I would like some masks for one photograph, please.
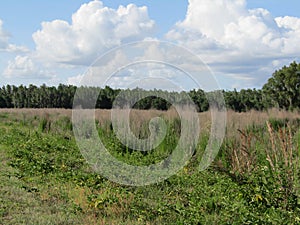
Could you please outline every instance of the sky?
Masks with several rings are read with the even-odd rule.
[[[116,52],[107,64],[102,63],[101,71],[112,71],[104,67],[120,65],[128,65],[125,69],[119,70],[118,74],[107,83],[115,87],[126,88],[138,80],[159,75],[185,89],[197,88],[199,84],[192,84],[185,74],[180,72],[178,68],[184,68],[183,63],[187,64],[187,60],[175,62],[175,66],[157,64],[155,70],[153,64],[146,63],[142,66],[129,66],[136,60],[121,47],[129,43],[149,40],[167,42],[182,47],[182,52],[177,48],[176,56],[183,55],[188,51],[197,56],[207,67],[207,73],[202,73],[198,76],[213,76],[221,89],[261,88],[272,75],[274,71],[294,61],[300,61],[300,0],[166,0],[162,1],[154,0],[95,0],[91,1],[83,0],[55,0],[51,1],[29,0],[2,0],[0,10],[0,85],[11,84],[17,85],[42,84],[50,85],[67,84],[80,85],[94,61],[111,50]],[[163,62],[172,62],[168,59],[174,57],[174,52],[162,52],[168,49],[149,42],[149,45],[142,45],[143,51],[147,56],[138,59],[151,59]],[[201,67],[198,62],[189,62],[189,67]],[[149,82],[147,86],[155,88],[157,84]],[[101,85],[108,75],[101,73],[103,77]]]

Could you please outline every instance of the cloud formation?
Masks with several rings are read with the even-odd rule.
[[[260,8],[254,9],[247,9],[247,0],[189,0],[188,8],[185,19],[177,22],[171,30],[164,36],[166,40],[185,47],[198,55],[204,62],[208,64],[215,73],[222,87],[226,89],[233,88],[261,87],[276,69],[289,63],[293,60],[299,60],[300,46],[300,18],[287,16],[283,17],[274,17],[268,10]],[[81,6],[72,16],[71,21],[58,20],[42,22],[41,29],[32,34],[35,44],[35,48],[32,52],[20,55],[9,61],[8,65],[4,72],[5,77],[52,77],[50,71],[60,70],[68,67],[81,69],[88,66],[102,54],[120,45],[135,41],[146,40],[155,40],[156,23],[149,18],[147,6],[139,7],[133,4],[125,6],[120,6],[116,9],[105,7],[101,1],[94,0]],[[166,56],[163,51],[154,45],[150,45],[145,49],[143,57],[151,56],[160,62],[175,56],[180,61],[180,57],[185,57],[177,53]],[[15,52],[27,49],[9,43],[9,34],[3,30],[0,19],[0,51]],[[113,86],[125,85],[137,77],[137,73],[125,74],[115,77],[112,81]],[[106,69],[112,67],[121,62],[130,62],[125,52],[120,51],[108,62]],[[83,76],[81,71],[77,73],[72,71],[69,78],[63,77],[69,84],[78,84]],[[186,65],[189,69],[192,65]]]
[[[9,52],[27,52],[28,50],[27,48],[23,46],[19,46],[12,44],[9,43],[10,35],[10,34],[3,29],[3,22],[0,18],[0,51]]]
[[[112,48],[120,45],[124,43],[141,40],[151,35],[155,29],[155,25],[154,21],[149,19],[147,7],[138,7],[132,3],[127,6],[120,6],[116,9],[105,7],[101,1],[95,0],[81,6],[78,11],[73,14],[71,25],[67,21],[57,20],[42,23],[42,29],[33,34],[33,38],[36,45],[36,54],[40,57],[48,61],[76,64],[84,64],[89,63],[99,55]]]
[[[14,77],[23,78],[40,78],[38,79],[53,78],[54,74],[44,68],[43,65],[38,65],[36,61],[35,61],[29,56],[21,56],[19,55],[14,58],[14,60],[8,62],[8,66],[6,68],[3,73],[4,76],[8,78]]]
[[[251,85],[261,84],[270,73],[274,70],[273,61],[277,61],[285,62],[287,58],[291,59],[297,57],[300,51],[300,19],[293,17],[282,17],[274,18],[270,12],[265,9],[260,8],[256,9],[247,9],[246,0],[189,0],[188,10],[185,19],[177,23],[174,28],[165,35],[167,39],[185,46],[194,51],[218,73],[241,81],[240,84]],[[268,71],[263,74],[260,68],[271,64]]]

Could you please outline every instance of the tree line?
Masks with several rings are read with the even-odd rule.
[[[113,106],[122,107],[128,106],[139,109],[152,109],[165,110],[169,109],[172,104],[165,99],[170,99],[174,102],[179,103],[185,103],[189,101],[189,97],[195,104],[199,112],[207,111],[210,107],[208,99],[210,95],[214,95],[215,93],[206,93],[201,89],[178,93],[159,90],[144,91],[138,88],[131,90],[112,89],[111,87],[107,86],[103,88],[97,87],[78,87],[71,85],[60,84],[56,87],[48,87],[45,84],[39,87],[31,84],[27,87],[22,85],[18,86],[12,85],[8,85],[0,87],[0,108],[63,108],[72,109],[75,93],[75,105],[79,105],[83,108],[90,108],[111,109]],[[272,76],[261,89],[249,89],[222,91],[227,109],[231,109],[238,112],[242,112],[254,109],[259,111],[268,109],[273,107],[290,110],[299,109],[300,105],[300,65],[293,61],[289,66],[285,66],[279,70],[274,72]],[[132,102],[127,102],[129,98]],[[126,94],[119,95],[121,92]]]

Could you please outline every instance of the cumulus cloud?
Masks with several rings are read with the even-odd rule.
[[[34,60],[29,56],[21,56],[19,55],[14,58],[14,60],[9,61],[7,66],[3,73],[4,76],[8,78],[14,77],[25,78],[40,78],[38,79],[50,78],[52,79],[55,75],[51,72],[50,71],[45,69],[42,65],[38,65],[36,61]]]
[[[28,50],[27,48],[23,46],[19,46],[12,44],[9,43],[10,35],[10,34],[3,29],[3,22],[0,18],[0,51],[11,52],[27,52]]]
[[[188,90],[192,88],[203,88],[210,89],[216,83],[210,82],[212,79],[206,79],[210,73],[206,66],[200,61],[198,57],[185,49],[167,42],[146,41],[126,45],[114,50],[100,58],[94,65],[87,70],[84,76],[80,75],[71,78],[67,81],[73,84],[88,85],[95,85],[103,87],[107,85],[118,88],[133,88],[138,86],[150,89],[169,89],[175,85],[183,89]],[[160,79],[159,83],[154,84],[153,80],[158,81],[158,77]],[[193,76],[197,73],[197,77]]]
[[[71,23],[61,20],[57,20],[42,23],[42,29],[33,34],[33,39],[36,45],[36,54],[41,58],[50,61],[74,64],[88,64],[98,56],[102,54],[106,51],[123,43],[141,40],[151,35],[155,29],[155,25],[154,21],[149,19],[147,7],[138,7],[134,4],[130,4],[126,6],[120,6],[116,9],[105,7],[101,1],[95,0],[81,6],[78,11],[73,14]]]
[[[171,30],[166,37],[172,40],[177,40],[183,43],[185,39],[188,45],[191,38],[191,42],[194,46],[198,45],[201,50],[204,46],[208,46],[207,49],[220,51],[218,50],[240,53],[248,52],[252,54],[272,50],[272,52],[284,49],[284,30],[280,29],[276,21],[268,11],[264,9],[258,9],[246,10],[246,0],[231,1],[233,0],[189,0],[189,5],[185,20],[177,23],[175,29]]]
[[[78,74],[80,75],[70,77],[67,79],[67,83],[68,85],[81,86],[81,81],[84,77],[84,75]]]
[[[266,76],[270,76],[270,74],[263,74],[259,68],[269,65],[272,66],[271,62],[275,60],[284,62],[288,58],[292,59],[298,56],[300,51],[300,18],[290,17],[282,17],[274,18],[270,12],[265,9],[260,8],[256,9],[247,9],[247,4],[246,0],[189,0],[188,10],[185,19],[177,23],[174,28],[166,34],[166,38],[181,44],[189,48],[195,52],[216,71],[224,76],[235,78],[241,81],[240,85],[252,86],[255,83],[259,83],[265,80]],[[271,70],[275,67],[274,65]]]
[[[268,10],[260,8],[254,9],[247,9],[247,0],[189,0],[189,4],[185,19],[176,23],[172,29],[165,35],[165,39],[186,47],[195,53],[212,68],[220,82],[222,88],[234,88],[261,87],[273,71],[299,57],[300,47],[300,18],[287,16],[275,18]],[[133,4],[125,6],[120,6],[116,9],[105,7],[101,1],[94,0],[81,6],[72,16],[71,21],[58,20],[42,22],[41,29],[34,33],[35,50],[27,55],[19,56],[9,62],[4,72],[5,77],[54,77],[51,71],[68,67],[82,69],[89,65],[102,54],[114,48],[126,43],[143,40],[155,40],[155,22],[149,18],[147,7],[139,7]],[[193,71],[193,67],[197,70],[202,70],[196,62],[186,60],[187,55],[177,52],[173,48],[165,49],[158,44],[153,43],[148,45],[142,50],[144,54],[134,58],[127,52],[118,51],[106,58],[102,65],[96,65],[84,76],[78,71],[72,74],[81,74],[74,77],[65,78],[69,84],[89,84],[94,85],[96,81],[90,78],[89,74],[103,74],[97,78],[97,84],[103,84],[109,74],[114,73],[113,68],[118,68],[118,64],[123,66],[132,62],[147,59],[171,62]],[[133,71],[129,69],[117,74],[110,80],[110,84],[116,86],[125,86],[129,83],[140,78],[142,73],[148,77],[159,76],[156,74],[165,74],[167,78],[180,84],[189,82],[161,68],[153,69],[148,65],[149,73],[137,68]],[[0,19],[0,51],[19,51],[23,48],[9,43],[9,34],[3,30]],[[199,71],[200,76],[204,77],[203,72]]]
[[[81,6],[73,15],[70,23],[63,20],[57,20],[46,22],[42,22],[41,29],[35,32],[32,36],[35,43],[35,50],[22,55],[18,55],[14,59],[9,61],[3,75],[8,78],[16,77],[23,78],[40,78],[53,80],[54,74],[61,74],[66,70],[73,70],[72,73],[77,69],[79,71],[88,66],[98,57],[108,51],[124,43],[142,40],[149,38],[155,30],[155,22],[149,18],[148,14],[147,7],[138,7],[134,4],[130,4],[126,6],[120,6],[116,9],[105,7],[101,1],[95,0]],[[117,62],[126,60],[126,57],[120,52],[111,59],[106,66],[111,67]],[[79,84],[82,77],[82,75],[67,78],[65,74],[61,76],[70,84]],[[0,50],[2,43],[7,43],[8,36],[3,34],[0,23]]]

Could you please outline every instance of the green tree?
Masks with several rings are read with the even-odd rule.
[[[263,87],[264,93],[270,97],[275,105],[280,108],[290,109],[299,108],[300,104],[300,65],[293,61],[289,66],[285,66],[279,70],[274,72],[272,76],[268,81]]]
[[[189,92],[189,95],[194,103],[195,103],[197,107],[199,112],[203,112],[208,110],[209,106],[209,105],[205,92],[203,90],[199,89],[197,91],[194,89]]]

